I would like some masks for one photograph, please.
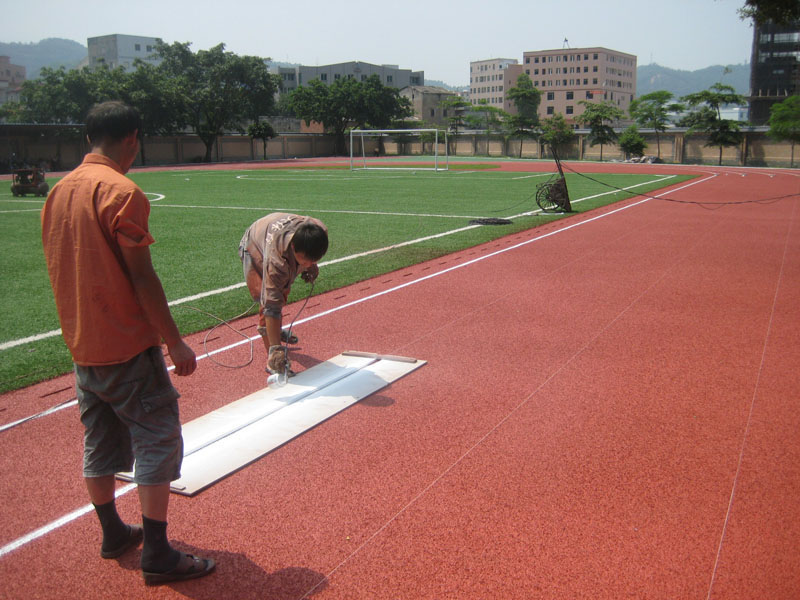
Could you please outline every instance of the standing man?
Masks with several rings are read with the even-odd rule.
[[[253,300],[259,303],[259,314],[258,329],[268,353],[268,371],[281,373],[287,365],[286,349],[280,342],[297,343],[297,339],[290,332],[282,331],[282,310],[287,301],[292,284],[300,271],[305,282],[313,282],[319,274],[317,263],[325,254],[328,248],[327,227],[320,221],[310,217],[286,213],[273,213],[256,221],[246,230],[239,246],[239,253],[243,266],[244,278]]]
[[[215,568],[215,561],[184,554],[170,546],[166,533],[170,482],[179,478],[183,447],[177,400],[179,396],[170,380],[160,345],[163,338],[178,376],[191,375],[197,366],[194,351],[183,341],[171,315],[160,280],[154,270],[148,246],[155,241],[148,230],[149,202],[140,188],[125,176],[138,154],[141,120],[137,110],[115,101],[95,105],[85,119],[90,150],[81,164],[51,190],[41,214],[43,247],[63,335],[74,362],[77,395],[84,434],[84,479],[102,528],[101,557],[116,559],[144,538],[141,563],[145,583],[150,585],[205,576]],[[134,462],[144,526],[124,524],[115,507],[115,473],[132,469]]]

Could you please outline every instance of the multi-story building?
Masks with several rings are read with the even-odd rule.
[[[22,84],[26,78],[26,67],[12,64],[9,56],[0,56],[0,104],[11,101],[19,101],[19,94]]]
[[[535,87],[543,93],[539,109],[540,119],[559,113],[563,114],[568,123],[575,124],[575,118],[586,110],[578,101],[585,100],[594,102],[609,101],[626,113],[636,93],[636,80],[637,58],[633,55],[600,47],[528,51],[523,53],[522,64],[515,59],[491,59],[470,62],[470,102],[474,104],[487,103],[512,114],[516,114],[516,106],[508,96],[509,89],[515,87],[520,74],[527,74]]]
[[[516,77],[510,77],[508,71],[509,67],[519,64],[516,59],[502,58],[496,58],[470,62],[470,103],[475,105],[484,103],[504,110],[506,103],[506,90],[515,85]]]
[[[769,120],[771,105],[784,100],[788,96],[800,94],[800,20],[788,25],[778,25],[771,23],[755,25],[751,59],[750,94],[749,102],[750,108],[749,121],[756,125],[763,125]]]
[[[281,93],[287,93],[315,79],[319,80],[328,85],[332,85],[337,79],[352,78],[362,82],[372,75],[377,75],[385,86],[401,89],[411,85],[424,85],[424,71],[412,71],[408,69],[400,69],[398,65],[379,65],[358,61],[318,66],[299,65],[292,67],[272,67],[271,71],[278,74],[281,80]]]
[[[448,108],[441,106],[441,101],[456,96],[455,92],[440,87],[432,86],[420,86],[413,85],[404,88],[399,92],[401,96],[409,98],[413,107],[415,118],[427,124],[442,125],[448,125],[448,119],[454,113],[448,113]]]
[[[151,61],[156,64],[160,61],[155,57],[156,43],[159,38],[116,34],[87,38],[88,52],[88,66],[93,69],[103,64],[112,69],[122,66],[127,71],[133,71],[135,59]]]
[[[574,123],[576,118],[584,112],[585,107],[578,103],[583,100],[593,102],[608,101],[626,113],[636,93],[637,56],[601,47],[533,51],[523,52],[523,70],[531,79],[535,87],[541,90],[542,98],[539,110],[540,119],[559,113],[563,114],[568,123]],[[513,103],[506,101],[505,110],[513,109]]]

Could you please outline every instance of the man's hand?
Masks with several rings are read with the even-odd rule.
[[[192,374],[196,368],[196,357],[194,352],[181,338],[178,342],[168,346],[168,352],[174,364],[176,376],[187,376]]]
[[[314,282],[318,276],[319,272],[318,265],[314,264],[301,273],[301,277],[305,282],[310,283]]]
[[[286,369],[287,363],[287,356],[285,347],[281,345],[276,345],[269,348],[268,367],[273,373],[282,373]]]

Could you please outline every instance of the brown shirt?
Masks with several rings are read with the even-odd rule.
[[[294,234],[303,223],[311,222],[328,231],[322,222],[314,218],[287,213],[273,213],[258,220],[249,227],[242,240],[242,245],[252,257],[253,268],[262,274],[261,307],[282,308],[287,300],[291,286],[298,274],[299,268],[291,243]]]

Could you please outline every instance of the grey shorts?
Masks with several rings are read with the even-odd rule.
[[[81,420],[85,428],[83,473],[86,478],[101,477],[131,470],[135,463],[134,483],[145,485],[160,485],[179,479],[183,454],[183,444],[177,401],[179,394],[172,385],[160,347],[151,347],[125,363],[105,366],[75,366],[76,388]]]

